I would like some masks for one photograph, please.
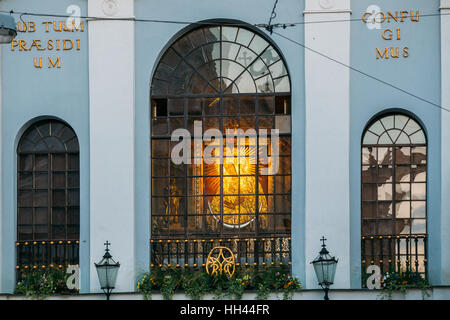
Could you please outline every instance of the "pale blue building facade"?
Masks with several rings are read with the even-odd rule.
[[[376,117],[397,112],[412,117],[423,127],[427,140],[426,220],[428,277],[433,286],[450,286],[450,218],[450,17],[450,1],[446,0],[352,0],[279,0],[273,23],[286,24],[273,30],[272,34],[254,25],[268,23],[274,1],[230,1],[58,0],[31,1],[25,0],[5,0],[0,2],[0,11],[13,11],[19,30],[15,43],[1,46],[1,74],[0,127],[1,137],[0,196],[0,294],[13,293],[16,277],[17,205],[17,148],[22,135],[30,125],[44,119],[60,120],[73,128],[79,140],[79,225],[79,259],[82,293],[100,293],[94,262],[101,259],[106,239],[112,243],[112,253],[121,263],[116,292],[135,292],[137,275],[150,268],[151,208],[151,168],[150,145],[151,125],[150,90],[155,70],[162,56],[174,41],[193,28],[194,22],[205,22],[241,24],[266,36],[283,56],[291,80],[292,156],[291,268],[306,289],[319,289],[311,263],[320,249],[320,237],[326,236],[328,250],[339,259],[334,288],[345,290],[361,289],[361,143],[366,126]],[[76,14],[78,9],[82,18],[78,29],[63,31],[67,17],[54,16]],[[388,13],[399,13],[398,20],[387,20]],[[371,18],[378,13],[379,23],[371,23]],[[20,12],[44,14],[20,16]]]

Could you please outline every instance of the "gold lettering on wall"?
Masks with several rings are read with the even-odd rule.
[[[33,34],[38,31],[39,27],[46,33],[52,33],[63,37],[58,39],[42,39],[22,40],[16,39],[11,42],[11,52],[45,52],[62,51],[66,52],[71,51],[81,51],[81,39],[70,39],[68,35],[76,33],[84,33],[84,24],[82,20],[78,25],[73,20],[69,23],[66,21],[44,21],[40,24],[31,21],[29,22],[17,22],[17,29],[19,33]],[[39,69],[43,69],[43,60],[48,60],[48,69],[60,69],[62,66],[62,57],[48,57],[34,56],[33,61],[34,68]]]
[[[384,30],[382,34],[382,38],[385,40],[392,40],[393,36],[392,35],[392,31],[391,29],[388,29]]]
[[[420,10],[399,10],[401,11],[377,12],[367,12],[362,15],[362,20],[364,24],[369,24],[376,23],[381,25],[386,22],[389,23],[409,23],[407,22],[419,23],[420,19]],[[388,46],[384,48],[376,48],[376,60],[387,60],[391,58],[395,59],[404,58],[408,58],[410,55],[410,48],[407,46],[402,47],[393,45],[395,46]],[[401,28],[386,28],[381,31],[381,38],[386,41],[401,41]]]
[[[42,58],[39,58],[39,60],[36,56],[34,59],[34,66],[37,68],[42,68]]]
[[[386,58],[384,59],[389,59],[389,53],[388,48],[384,49],[383,53],[379,48],[376,48],[377,52],[377,59],[378,59],[382,58],[380,59]]]
[[[49,57],[49,61],[48,68],[55,68],[57,65],[57,68],[61,68],[61,60],[59,56],[55,62],[54,63],[51,57]]]

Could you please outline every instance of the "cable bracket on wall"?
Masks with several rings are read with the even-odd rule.
[[[295,24],[284,24],[279,23],[275,24],[270,24],[272,25],[266,24],[256,24],[255,26],[260,28],[264,28],[265,29],[271,34],[273,33],[273,29],[278,28],[286,29],[288,27],[295,27]]]

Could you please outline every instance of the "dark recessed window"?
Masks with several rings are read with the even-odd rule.
[[[18,268],[43,267],[64,267],[68,264],[78,264],[78,247],[80,227],[80,167],[78,138],[72,128],[61,122],[54,120],[44,120],[31,125],[24,133],[19,143],[17,151],[17,262]]]

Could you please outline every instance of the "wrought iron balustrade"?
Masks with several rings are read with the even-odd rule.
[[[28,270],[36,269],[55,268],[65,269],[69,265],[79,265],[79,240],[52,240],[50,241],[22,241],[16,242],[16,247],[17,263],[16,268],[18,273]]]
[[[399,235],[391,236],[381,235],[363,236],[361,239],[361,254],[362,276],[362,286],[366,288],[366,283],[367,277],[371,275],[367,273],[367,268],[371,265],[375,265],[379,266],[382,275],[388,272],[416,272],[426,279],[427,275],[427,234],[418,234],[416,235]]]
[[[206,239],[154,239],[150,240],[151,252],[151,267],[157,266],[192,267],[205,266],[209,254],[212,249],[220,246],[229,248],[235,256],[235,261],[237,266],[248,266],[277,264],[290,265],[291,261],[291,237],[263,237],[259,238],[238,238]]]

